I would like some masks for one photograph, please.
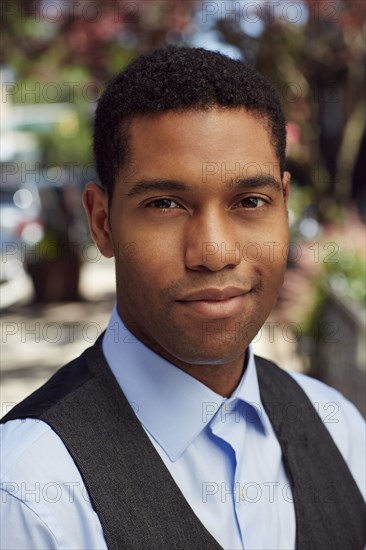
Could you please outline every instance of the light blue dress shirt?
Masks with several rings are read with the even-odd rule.
[[[254,358],[250,348],[247,367],[237,388],[229,398],[222,397],[151,350],[133,336],[123,324],[115,307],[103,340],[103,352],[112,371],[151,441],[194,512],[208,530],[225,550],[293,549],[295,545],[296,526],[290,484],[282,463],[280,446],[261,402]],[[10,421],[1,426],[2,451],[1,470],[1,549],[105,549],[106,545],[99,519],[93,509],[79,472],[62,441],[46,423],[32,419]],[[340,450],[365,498],[365,470],[366,424],[354,406],[335,390],[315,380],[300,374],[291,373],[310,398]]]

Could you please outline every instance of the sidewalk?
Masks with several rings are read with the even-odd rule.
[[[88,263],[83,266],[80,288],[84,301],[72,303],[43,305],[30,305],[31,294],[28,287],[22,303],[8,308],[2,315],[1,388],[0,400],[1,404],[0,412],[2,416],[17,403],[45,382],[61,366],[77,356],[93,343],[106,326],[115,300],[115,281],[113,260],[102,259],[96,263]],[[286,334],[280,324],[275,322],[275,314],[266,323],[256,338],[254,344],[255,353],[275,361],[285,369],[302,371],[305,365],[297,353],[294,338]]]
[[[31,304],[32,294],[30,281],[26,280],[21,289],[11,285],[2,291],[6,299],[1,301],[2,306],[15,301],[15,297],[9,297],[9,293],[17,292],[20,301],[14,305],[6,308],[2,313],[1,328],[1,368],[0,415],[2,416],[13,406],[40,386],[60,367],[77,356],[93,343],[106,326],[115,301],[115,280],[113,260],[103,259],[95,263],[85,263],[82,269],[80,285],[80,291],[84,301],[44,305]]]

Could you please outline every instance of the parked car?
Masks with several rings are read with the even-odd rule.
[[[11,177],[8,175],[4,176],[3,170],[0,185],[0,230],[1,250],[0,279],[2,283],[16,279],[20,279],[24,274],[24,255],[27,247],[30,241],[41,238],[43,229],[40,217],[41,215],[41,203],[39,193],[34,181],[30,178],[23,182],[19,178]]]
[[[1,222],[6,240],[2,248],[2,267],[8,263],[13,249],[14,257],[20,266],[28,272],[32,280],[35,294],[35,300],[39,302],[51,302],[75,300],[79,298],[78,289],[81,261],[81,248],[86,236],[86,224],[81,202],[81,186],[78,180],[69,181],[66,174],[61,174],[56,182],[50,182],[41,173],[27,172],[22,179],[16,174],[1,180],[1,210],[5,215]],[[12,271],[6,268],[3,277],[11,276]]]

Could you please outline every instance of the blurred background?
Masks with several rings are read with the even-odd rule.
[[[56,369],[94,342],[105,326],[114,302],[114,261],[102,258],[89,238],[80,199],[85,182],[96,179],[91,151],[91,132],[94,109],[108,79],[138,55],[165,44],[197,46],[220,51],[256,67],[271,79],[279,94],[288,123],[288,168],[292,174],[292,191],[289,210],[291,237],[286,282],[276,307],[254,343],[256,352],[278,361],[282,367],[308,373],[336,387],[354,402],[365,417],[365,221],[366,217],[365,190],[366,137],[365,132],[365,2],[356,0],[233,1],[173,0],[1,0],[1,185],[0,189],[1,273],[0,293],[2,314],[1,415],[44,382]]]

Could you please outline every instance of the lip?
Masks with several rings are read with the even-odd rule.
[[[203,300],[220,301],[224,301],[231,298],[245,294],[248,292],[248,289],[244,289],[237,287],[230,286],[221,289],[215,288],[209,288],[194,292],[179,300],[180,301],[199,301]]]
[[[213,319],[227,318],[236,315],[243,309],[246,296],[250,291],[233,287],[229,287],[225,289],[207,289],[193,293],[183,300],[179,300],[179,303],[188,310],[202,317]]]

